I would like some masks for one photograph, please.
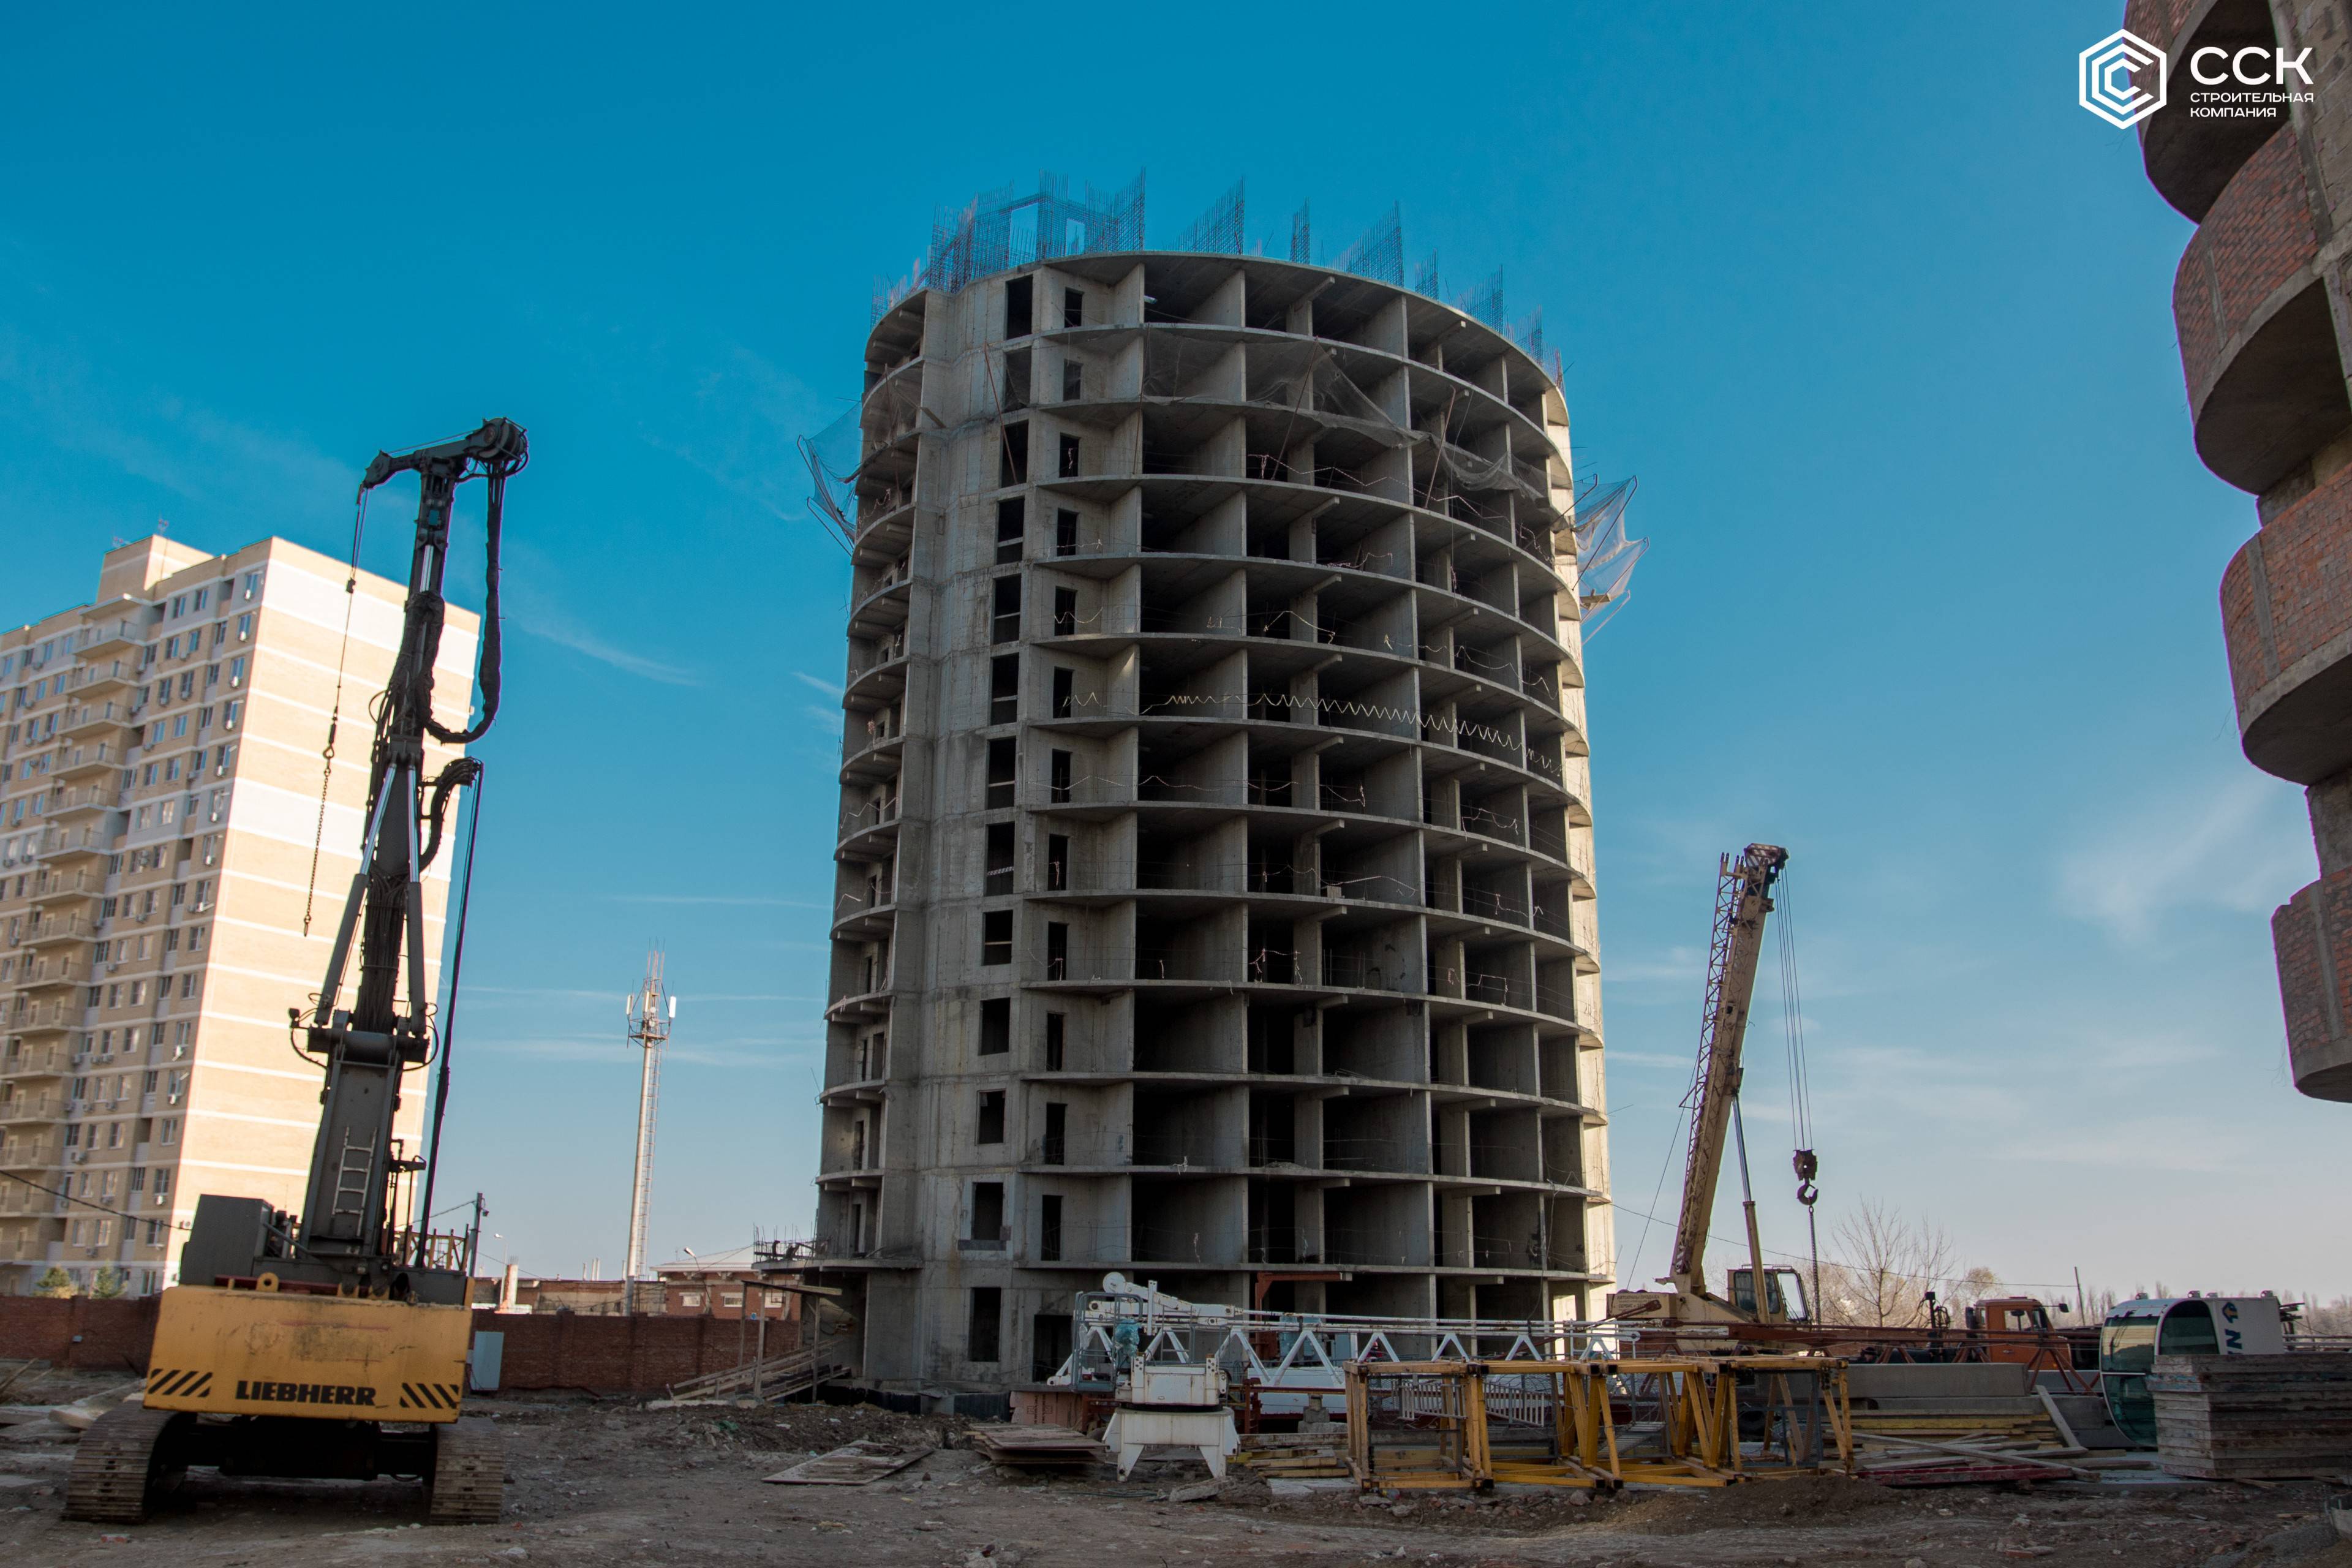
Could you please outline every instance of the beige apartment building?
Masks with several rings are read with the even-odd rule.
[[[320,1071],[293,1051],[288,1013],[313,1001],[357,860],[368,783],[373,708],[401,637],[404,586],[278,538],[218,556],[154,535],[106,552],[93,601],[0,634],[0,1292],[26,1293],[54,1265],[85,1290],[110,1268],[130,1294],[148,1294],[174,1281],[181,1235],[202,1193],[249,1195],[299,1209],[316,1127]],[[451,608],[436,668],[443,718],[459,721],[470,686],[479,618]],[[427,871],[428,984],[436,981],[447,857]],[[425,1098],[419,1081],[407,1093],[398,1123],[413,1152]],[[334,763],[322,795],[323,751],[339,710]],[[428,749],[428,775],[457,752]]]

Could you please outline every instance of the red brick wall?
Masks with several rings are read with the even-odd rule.
[[[2221,352],[2245,328],[2263,301],[2315,257],[2316,247],[2298,145],[2293,130],[2282,126],[2231,178],[2184,253],[2175,276],[2174,308],[2188,388],[2194,406],[2222,369]]]
[[[476,1330],[505,1333],[500,1383],[509,1389],[580,1388],[610,1393],[659,1393],[666,1385],[738,1365],[738,1321],[713,1318],[587,1316],[565,1313],[499,1315],[477,1312]],[[55,1300],[29,1297],[0,1297],[0,1358],[34,1357],[66,1366],[144,1373],[153,1334],[156,1300]],[[771,1321],[765,1341],[770,1356],[786,1352],[798,1345],[798,1324]],[[747,1354],[759,1325],[750,1321],[741,1342]]]
[[[2352,467],[2347,467],[2309,495],[2274,515],[2231,562],[2221,581],[2221,602],[2225,638],[2242,726],[2278,695],[2265,690],[2285,668],[2352,629]],[[2258,597],[2254,567],[2258,557],[2267,592]],[[2263,611],[2268,612],[2268,637],[2263,636]]]
[[[2184,18],[2199,5],[2200,0],[2127,0],[2123,26],[2148,43],[2168,50],[2171,47],[2173,36]]]
[[[2304,1069],[2332,1055],[2336,1032],[2330,1017],[2352,1019],[2352,867],[2305,887],[2273,915],[2273,942],[2290,1052]],[[2332,999],[2322,961],[2324,951],[2336,976]]]
[[[0,1297],[0,1358],[36,1358],[58,1366],[121,1372],[126,1377],[144,1374],[153,1335],[156,1304],[153,1299],[98,1300],[82,1298],[61,1300],[29,1297]]]

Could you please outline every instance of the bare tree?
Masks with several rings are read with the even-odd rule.
[[[1838,1260],[1822,1264],[1823,1321],[1848,1326],[1911,1328],[1927,1326],[1926,1292],[1941,1289],[1955,1273],[1951,1243],[1945,1231],[1923,1222],[1914,1222],[1892,1209],[1867,1199],[1838,1223],[1832,1233]]]

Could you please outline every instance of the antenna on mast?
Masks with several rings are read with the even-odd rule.
[[[622,1306],[625,1315],[637,1310],[638,1289],[646,1265],[645,1253],[656,1136],[660,1058],[677,1013],[677,997],[663,994],[664,953],[657,948],[649,950],[646,975],[639,991],[625,998],[625,1016],[628,1021],[627,1037],[642,1050],[641,1093]]]

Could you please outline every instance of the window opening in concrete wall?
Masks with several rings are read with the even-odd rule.
[[[1067,1105],[1064,1102],[1047,1102],[1045,1109],[1045,1118],[1044,1133],[1040,1143],[1040,1159],[1042,1163],[1057,1166],[1066,1163],[1066,1120]]]
[[[1060,556],[1076,555],[1078,551],[1078,536],[1079,512],[1071,509],[1057,509],[1055,523],[1055,553]]]
[[[1010,910],[983,912],[981,963],[984,966],[1008,965],[1012,960],[1013,913]]]
[[[1063,325],[1066,328],[1075,328],[1084,325],[1084,312],[1085,296],[1082,289],[1072,288],[1065,288],[1064,294]]]
[[[1002,1289],[995,1287],[973,1288],[970,1292],[967,1340],[967,1359],[975,1363],[996,1363],[1000,1356],[1000,1323],[1002,1312]]]
[[[1046,930],[1046,957],[1047,979],[1054,981],[1068,979],[1068,925],[1065,922],[1048,922]]]
[[[1014,826],[1010,823],[996,823],[985,826],[984,893],[991,896],[1009,894],[1014,891],[1015,855]]]
[[[999,564],[1017,563],[1022,557],[1025,528],[1025,498],[1015,497],[999,501],[997,508],[996,557]]]
[[[1046,889],[1050,891],[1064,891],[1069,889],[1070,838],[1066,835],[1051,834],[1047,841]]]
[[[1077,628],[1077,593],[1072,589],[1056,587],[1054,595],[1053,634],[1057,637],[1075,636]]]
[[[1049,799],[1051,804],[1069,804],[1073,796],[1073,771],[1074,752],[1057,749],[1051,752],[1049,761]]]
[[[1067,667],[1055,667],[1052,676],[1052,714],[1055,719],[1073,718],[1075,670]]]
[[[1000,486],[1010,486],[1026,483],[1028,468],[1029,426],[1025,420],[1005,424],[1002,428],[1002,447],[1000,457]]]
[[[990,1089],[980,1094],[976,1138],[976,1142],[982,1145],[1002,1144],[1005,1137],[1005,1091]]]
[[[1005,289],[1005,316],[1004,335],[1008,340],[1029,336],[1034,331],[1034,277],[1024,276],[1008,280]]]
[[[1011,999],[1007,997],[982,999],[980,1008],[980,1031],[977,1050],[980,1055],[1005,1054],[1010,1050]]]
[[[1080,401],[1084,395],[1083,362],[1074,358],[1066,358],[1062,362],[1063,378],[1062,395],[1065,401]]]
[[[1040,1261],[1058,1261],[1062,1255],[1062,1195],[1050,1194],[1042,1195],[1037,1253]],[[1060,1346],[1060,1354],[1049,1362],[1045,1359],[1050,1352],[1042,1329],[1047,1315],[1041,1314],[1037,1321],[1040,1326],[1037,1335],[1038,1363],[1045,1369],[1038,1374],[1038,1382],[1052,1374],[1067,1356],[1068,1317],[1062,1317],[1064,1344]]]
[[[1019,655],[1008,654],[992,658],[990,723],[996,724],[1015,722],[1019,716]]]
[[[1058,476],[1064,478],[1076,478],[1081,473],[1081,437],[1064,433],[1058,438]]]
[[[1002,1242],[1004,1234],[1003,1213],[1004,1184],[1000,1182],[975,1182],[972,1186],[971,1239],[977,1242]]]
[[[992,615],[992,641],[999,645],[1017,641],[1020,636],[1020,616],[1022,598],[1022,578],[1016,574],[993,578]]]
[[[1017,742],[1009,736],[988,742],[984,809],[1010,808],[1015,805]]]
[[[1066,1035],[1066,1016],[1058,1012],[1049,1012],[1045,1018],[1045,1071],[1055,1072],[1064,1071]]]

